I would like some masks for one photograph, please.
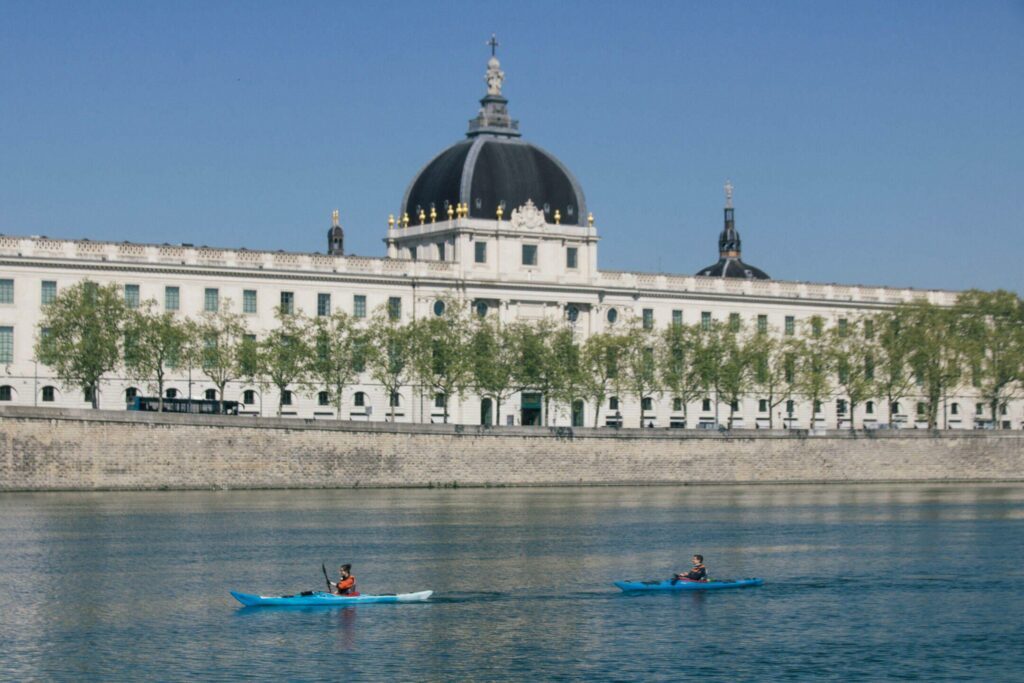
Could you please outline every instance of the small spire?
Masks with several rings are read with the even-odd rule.
[[[725,194],[725,208],[733,208],[733,192],[734,188],[730,180],[727,179],[724,186]]]
[[[335,209],[332,213],[332,227],[340,227],[339,210]]]

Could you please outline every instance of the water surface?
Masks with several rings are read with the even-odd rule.
[[[687,487],[651,488],[6,494],[0,501],[0,679],[141,679],[394,680],[595,679],[618,680],[1024,680],[1024,486],[891,486]],[[437,591],[430,604],[286,609],[241,608],[228,594],[229,589],[270,594],[322,587],[321,563],[353,562],[362,592]],[[703,552],[713,577],[766,577],[763,588],[700,594],[623,595],[609,583],[616,578],[661,578],[686,566],[691,553]]]

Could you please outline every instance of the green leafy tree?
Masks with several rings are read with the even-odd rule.
[[[550,402],[559,381],[552,341],[557,327],[555,323],[546,318],[532,323],[515,323],[517,365],[516,380],[521,389],[532,389],[541,393],[543,402],[544,424],[549,424],[550,410]]]
[[[444,422],[448,422],[450,400],[452,396],[464,394],[472,379],[470,348],[470,328],[463,303],[453,299],[446,299],[443,314],[419,319],[409,325],[409,331],[414,340],[411,350],[412,373],[420,386],[443,398]]]
[[[811,427],[815,427],[815,417],[819,408],[833,393],[834,360],[829,339],[824,329],[824,319],[820,316],[813,316],[804,323],[802,330],[802,343],[800,347],[798,378],[798,391],[811,405]]]
[[[963,334],[959,337],[969,365],[973,370],[972,382],[982,398],[989,406],[993,420],[998,426],[997,411],[1009,401],[1019,396],[1024,388],[1024,302],[1014,293],[1002,290],[991,292],[970,290],[959,295],[955,309],[960,319]]]
[[[795,359],[799,356],[799,349],[793,337],[781,337],[770,330],[756,332],[748,341],[746,346],[748,352],[751,371],[752,388],[764,395],[769,407],[769,427],[774,428],[775,409],[793,396],[797,382]]]
[[[624,340],[623,336],[612,332],[602,332],[591,335],[584,341],[581,357],[581,394],[594,408],[594,425],[598,427],[601,408],[612,391],[619,376],[619,368],[622,363]]]
[[[247,343],[246,338],[247,329],[243,316],[230,310],[231,300],[224,298],[218,311],[212,312],[204,312],[197,325],[197,348],[194,354],[204,372],[217,388],[221,412],[223,412],[224,392],[228,383],[245,375],[243,364],[243,349]]]
[[[655,351],[655,336],[648,330],[644,329],[633,320],[623,334],[621,366],[624,381],[629,393],[636,397],[639,407],[639,427],[644,428],[644,418],[643,401],[658,391],[658,381]]]
[[[720,342],[722,350],[722,364],[718,372],[719,380],[717,391],[720,400],[725,401],[729,407],[727,426],[730,430],[733,426],[736,409],[751,387],[751,375],[750,350],[741,326],[729,324],[720,328]]]
[[[318,316],[310,323],[311,346],[305,369],[306,390],[312,393],[326,390],[328,398],[335,410],[337,419],[341,419],[345,389],[353,383],[358,375],[359,362],[356,356],[360,348],[361,332],[350,315],[338,309],[329,316]]]
[[[714,394],[714,403],[715,423],[719,425],[719,405],[721,398],[723,377],[722,372],[727,350],[723,338],[725,334],[725,326],[719,321],[714,321],[706,328],[703,324],[697,329],[693,338],[694,368],[702,391],[705,395]]]
[[[500,419],[502,403],[518,390],[515,380],[517,361],[515,340],[511,332],[515,327],[501,325],[495,318],[478,318],[470,332],[469,354],[471,373],[471,382],[475,392],[482,397],[491,397],[495,402],[495,416]]]
[[[907,316],[911,341],[910,365],[921,386],[925,399],[926,417],[929,429],[937,428],[939,406],[959,384],[963,376],[964,348],[961,338],[963,321],[955,310],[922,302],[907,305]]]
[[[834,326],[828,330],[831,354],[831,362],[836,371],[837,386],[848,402],[850,421],[850,430],[854,429],[857,407],[876,395],[875,370],[875,358],[877,354],[874,342],[864,331],[865,324],[863,320],[854,318]],[[841,417],[837,415],[837,428]]]
[[[695,341],[698,331],[694,326],[674,324],[667,327],[661,334],[659,342],[656,346],[657,364],[661,383],[664,389],[681,402],[685,422],[689,426],[688,413],[688,404],[701,396],[703,391],[695,360]]]
[[[277,416],[281,416],[283,409],[283,396],[291,385],[308,385],[309,381],[308,371],[310,359],[316,356],[308,341],[311,336],[308,320],[301,313],[288,313],[279,308],[274,312],[279,324],[255,344],[255,376],[251,378],[264,387],[274,386],[278,394]]]
[[[401,388],[408,385],[413,373],[413,348],[417,340],[412,325],[404,325],[390,314],[386,307],[381,307],[374,315],[368,327],[367,343],[362,347],[367,368],[372,378],[382,386],[388,398],[390,420],[395,421],[395,402],[392,398],[398,395]]]
[[[576,340],[575,334],[569,326],[565,325],[558,327],[551,341],[551,348],[552,360],[556,372],[554,384],[552,388],[554,399],[568,409],[571,417],[573,403],[584,396],[584,378],[583,351],[581,346]]]
[[[158,410],[163,411],[164,387],[168,374],[186,360],[194,343],[195,328],[186,320],[180,318],[173,312],[158,312],[156,301],[150,300],[143,303],[139,309],[128,311],[125,326],[125,339],[124,364],[129,377],[148,384],[151,389],[155,389],[158,399]]]
[[[87,279],[62,290],[53,301],[44,306],[35,348],[36,360],[53,370],[60,381],[67,387],[77,387],[90,396],[93,410],[99,408],[100,383],[104,375],[115,370],[121,361],[128,310],[120,286],[113,284],[101,286]]]
[[[891,422],[895,414],[894,408],[900,400],[910,395],[915,387],[910,361],[913,350],[913,340],[909,330],[908,310],[901,306],[877,315],[872,318],[874,332],[877,336],[876,383],[878,393],[886,399]],[[869,324],[865,319],[864,324]]]

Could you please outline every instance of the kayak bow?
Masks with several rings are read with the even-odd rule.
[[[629,592],[640,591],[674,591],[715,590],[759,586],[764,583],[763,579],[757,578],[747,578],[736,580],[690,581],[679,580],[643,581],[632,580],[628,581],[615,581],[614,584],[623,591]]]
[[[389,603],[422,602],[428,600],[434,591],[427,591],[388,595],[368,595],[348,596],[338,595],[322,592],[310,592],[296,595],[280,596],[265,596],[241,593],[232,591],[231,595],[245,606],[341,606],[374,603]]]

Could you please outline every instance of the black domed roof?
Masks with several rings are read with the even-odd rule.
[[[470,217],[494,219],[500,204],[505,216],[530,200],[544,211],[548,223],[554,223],[554,211],[559,210],[562,224],[582,225],[586,215],[585,198],[577,180],[559,160],[543,149],[517,138],[485,134],[455,144],[440,153],[419,172],[408,188],[401,209],[402,214],[408,214],[412,223],[417,223],[420,210],[429,215],[432,206],[443,218],[449,205],[468,204]]]
[[[728,278],[761,279],[770,279],[770,276],[760,269],[744,262],[741,257],[741,241],[739,233],[735,228],[734,211],[732,204],[732,184],[726,184],[727,203],[724,212],[724,226],[719,236],[719,248],[720,258],[716,263],[700,270],[696,274],[700,276]]]
[[[509,116],[506,99],[500,94],[504,74],[497,59],[492,55],[485,78],[488,84],[488,94],[480,100],[481,108],[477,117],[470,121],[467,139],[453,144],[435,157],[415,177],[403,197],[400,216],[407,214],[412,225],[418,224],[420,211],[429,216],[432,207],[443,221],[448,207],[463,203],[469,207],[469,217],[495,219],[500,205],[506,217],[529,200],[543,211],[548,222],[553,224],[556,209],[563,224],[583,225],[586,218],[585,198],[578,182],[568,169],[552,154],[520,138],[518,123]]]

